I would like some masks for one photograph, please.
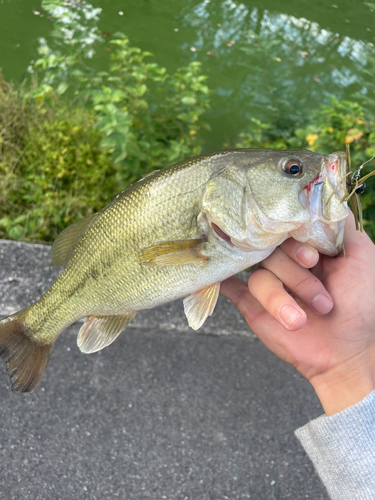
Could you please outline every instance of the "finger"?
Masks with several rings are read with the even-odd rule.
[[[321,280],[328,283],[327,280],[333,271],[347,274],[349,280],[349,274],[353,268],[357,268],[358,264],[354,261],[358,258],[365,261],[371,262],[372,260],[373,243],[366,233],[356,230],[354,217],[353,213],[349,210],[349,214],[345,222],[344,242],[345,254],[343,251],[337,256],[333,258],[325,255],[321,255],[317,265],[310,269],[311,272]]]
[[[264,309],[260,303],[250,294],[247,283],[235,277],[231,277],[221,283],[220,289],[220,293],[231,301],[240,311],[245,317],[248,323],[252,322]]]
[[[285,254],[282,250],[278,248],[266,259],[262,263],[262,267],[270,271],[295,295],[316,312],[319,314],[326,314],[332,310],[333,306],[333,301],[331,296],[319,279],[308,270],[302,267]]]
[[[360,247],[367,244],[370,248],[373,245],[371,240],[367,234],[356,229],[355,222],[354,214],[350,211],[349,215],[346,220],[345,225],[344,242],[346,253],[347,253],[359,246]]]
[[[259,269],[252,273],[249,279],[248,284],[249,290],[252,296],[262,305],[265,310],[285,328],[288,330],[297,330],[301,328],[305,325],[307,317],[305,312],[289,294],[285,290],[282,283],[271,271],[264,269]]]
[[[360,231],[356,230],[355,219],[353,214],[351,210],[350,210],[349,214],[345,222],[345,226],[344,241],[345,246],[349,246],[352,242],[356,242],[357,241],[357,237],[360,233]]]
[[[225,296],[233,302],[244,316],[249,326],[262,342],[273,352],[282,359],[291,364],[294,364],[294,357],[289,353],[297,346],[304,342],[299,333],[284,328],[284,323],[277,320],[270,314],[264,308],[256,298],[251,295],[246,284],[237,278],[233,277],[221,283],[220,293]],[[261,270],[256,272],[265,273],[273,274],[265,270]],[[288,301],[291,297],[286,293],[286,298]],[[263,281],[262,274],[260,279],[261,285]],[[295,304],[292,298],[291,303]],[[303,327],[303,320],[301,324]]]
[[[314,267],[317,263],[319,259],[319,255],[318,251],[307,243],[302,243],[297,241],[292,238],[290,238],[281,244],[281,248],[284,252],[287,255],[291,258],[296,262],[306,268],[310,268]]]
[[[293,342],[297,340],[292,337],[292,332],[284,329],[284,323],[282,325],[269,314],[257,299],[250,294],[247,284],[235,277],[231,277],[221,283],[220,293],[233,302],[244,316],[249,326],[252,330],[268,348],[272,350],[275,354],[289,362],[287,351],[284,344]],[[286,294],[288,300],[292,298]],[[261,271],[265,273],[270,273],[267,271]],[[287,333],[288,337],[283,336]],[[290,301],[294,304],[294,300]]]

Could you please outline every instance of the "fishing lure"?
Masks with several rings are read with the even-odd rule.
[[[363,215],[361,202],[358,195],[364,193],[366,187],[365,180],[374,175],[375,175],[375,170],[366,175],[361,178],[361,172],[364,166],[375,158],[375,155],[361,165],[353,172],[351,170],[350,147],[346,144],[347,165],[349,170],[346,181],[346,195],[339,201],[344,202],[350,202],[355,219],[356,229],[363,232]]]
[[[359,195],[364,193],[366,186],[365,181],[371,176],[375,175],[375,170],[366,175],[361,178],[361,172],[364,166],[375,158],[375,155],[370,159],[359,166],[356,170],[352,171],[351,166],[350,149],[348,143],[346,147],[347,165],[348,171],[346,175],[337,185],[327,200],[327,204],[339,186],[346,182],[345,195],[340,199],[341,203],[349,201],[355,218],[356,230],[363,232],[363,214],[362,207]]]

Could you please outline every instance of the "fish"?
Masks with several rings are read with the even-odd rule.
[[[333,256],[341,252],[348,207],[342,199],[345,193],[346,155],[340,152],[325,155],[305,150],[235,149],[204,154],[151,173],[127,188],[102,210],[69,226],[59,234],[51,249],[52,263],[66,267],[47,292],[36,302],[0,322],[0,355],[6,361],[13,391],[30,392],[39,384],[48,362],[52,346],[62,331],[81,318],[87,318],[78,333],[77,343],[82,353],[94,353],[111,344],[126,327],[138,311],[153,308],[178,299],[184,299],[184,310],[190,327],[197,330],[213,312],[218,298],[221,281],[262,261],[289,237],[308,243],[324,254]]]

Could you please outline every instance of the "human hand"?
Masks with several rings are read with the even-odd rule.
[[[334,259],[320,254],[309,245],[300,243],[292,239],[286,241],[261,263],[262,268],[251,274],[247,285],[233,276],[221,284],[221,293],[232,301],[244,315],[251,329],[269,349],[282,359],[295,367],[314,387],[327,415],[333,414],[359,401],[375,388],[375,246],[367,235],[355,230],[354,218],[351,214],[346,223],[344,241],[347,259],[341,254]]]

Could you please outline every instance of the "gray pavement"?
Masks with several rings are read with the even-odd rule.
[[[299,499],[327,500],[328,496],[311,463],[293,433],[295,429],[323,413],[315,393],[301,376],[267,350],[250,331],[238,311],[221,296],[214,314],[198,333],[188,329],[180,301],[154,310],[140,313],[114,344],[96,354],[82,355],[75,344],[79,324],[74,325],[61,335],[56,343],[44,377],[39,387],[31,395],[11,392],[4,362],[0,364],[0,499],[43,500],[47,499],[202,500],[242,499],[265,500]],[[60,270],[51,265],[48,247],[0,241],[0,315],[6,315],[35,301],[54,281]]]

